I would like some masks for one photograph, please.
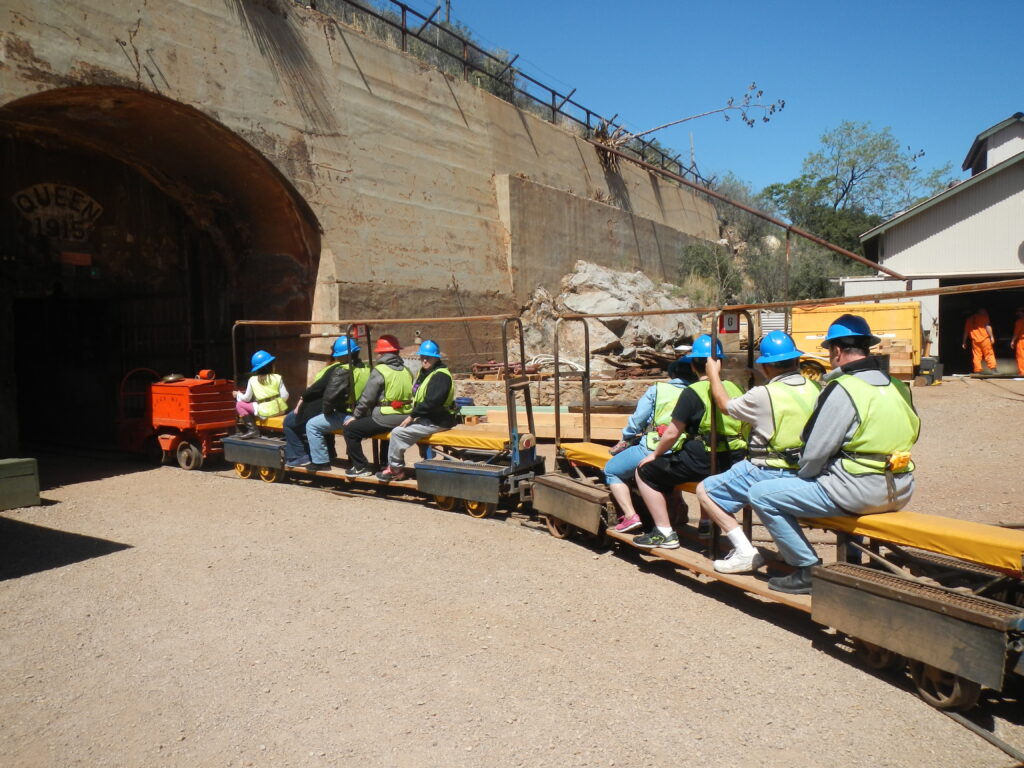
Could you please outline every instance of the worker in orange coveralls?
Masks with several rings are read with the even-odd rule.
[[[1017,307],[1015,311],[1016,319],[1010,344],[1011,348],[1015,349],[1017,369],[1020,376],[1024,376],[1024,307]]]
[[[973,373],[982,373],[982,360],[984,359],[985,364],[993,373],[997,372],[997,364],[994,349],[995,338],[991,325],[987,309],[979,308],[965,321],[962,343],[964,349],[968,349],[968,340],[970,340],[972,355]]]

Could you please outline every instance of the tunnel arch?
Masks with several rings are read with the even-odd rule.
[[[0,406],[38,421],[54,402],[86,414],[100,445],[112,443],[118,376],[138,366],[188,373],[209,366],[230,374],[230,327],[238,318],[309,319],[320,249],[321,229],[314,213],[286,176],[253,145],[277,146],[255,129],[242,137],[199,109],[150,92],[114,86],[82,86],[43,91],[0,106],[0,280],[1,314],[0,366],[10,372],[0,380]],[[59,433],[58,424],[38,424],[0,436],[0,451],[11,452],[11,445]],[[68,354],[76,383],[39,381],[38,371],[51,369],[57,348]]]

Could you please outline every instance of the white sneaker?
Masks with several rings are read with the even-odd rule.
[[[764,559],[760,552],[755,550],[752,554],[746,555],[740,555],[734,548],[725,559],[714,561],[714,569],[716,572],[733,574],[738,573],[744,573],[754,571],[764,565]]]

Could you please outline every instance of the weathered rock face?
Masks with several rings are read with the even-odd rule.
[[[612,368],[601,359],[607,354],[630,358],[641,348],[670,352],[672,347],[701,333],[699,316],[692,314],[675,314],[635,317],[621,317],[622,313],[662,309],[678,309],[690,306],[686,298],[678,295],[673,285],[663,283],[657,284],[641,272],[620,272],[579,260],[572,271],[561,280],[562,293],[553,298],[544,288],[536,289],[532,300],[521,316],[528,355],[550,354],[554,347],[555,315],[568,313],[608,315],[605,317],[563,321],[559,335],[560,358],[582,363],[585,349],[584,322],[589,332],[592,371],[597,374],[608,372]]]

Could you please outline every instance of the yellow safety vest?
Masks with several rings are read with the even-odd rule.
[[[449,412],[455,413],[454,400],[455,402],[455,390],[453,377],[448,369],[440,368],[436,368],[429,373],[418,386],[412,400],[413,407],[425,400],[428,383],[436,374],[441,373],[449,378],[449,387],[444,406]]]
[[[894,473],[899,474],[913,471],[914,463],[909,460],[909,451],[919,437],[920,419],[913,408],[909,390],[902,381],[892,378],[887,386],[875,386],[854,375],[846,374],[834,379],[851,398],[860,422],[853,436],[841,449],[843,469],[853,475]]]
[[[658,428],[666,426],[672,421],[672,413],[681,394],[685,390],[685,386],[680,387],[666,382],[657,382],[656,387],[656,399],[651,422],[645,437],[646,446],[651,450],[655,449],[660,439],[662,431]],[[673,445],[668,452],[675,452],[685,443],[686,437],[684,432]]]
[[[768,467],[798,469],[798,449],[803,447],[802,432],[815,407],[820,391],[820,386],[815,382],[804,379],[804,383],[796,386],[779,381],[770,382],[766,385],[772,410],[773,433],[766,446],[750,446],[750,458],[765,458]]]
[[[742,450],[747,447],[746,433],[749,427],[739,420],[727,414],[720,409],[716,409],[717,413],[716,421],[718,444],[718,452]],[[691,433],[693,437],[703,437],[706,451],[710,452],[711,405],[710,398],[710,381],[703,380],[689,386],[696,393],[704,405],[704,412],[696,434]],[[742,392],[737,385],[730,380],[722,380],[723,387],[731,399],[741,396]]]
[[[269,375],[269,381],[265,384],[261,383],[258,376],[251,377],[249,381],[254,397],[256,413],[259,418],[264,419],[276,416],[288,410],[287,402],[279,395],[283,377],[279,374],[274,373]]]
[[[407,367],[397,370],[386,364],[379,364],[374,367],[384,377],[384,386],[378,402],[381,415],[409,414],[412,409],[412,395],[413,377]],[[402,406],[395,408],[391,403],[400,402]]]

